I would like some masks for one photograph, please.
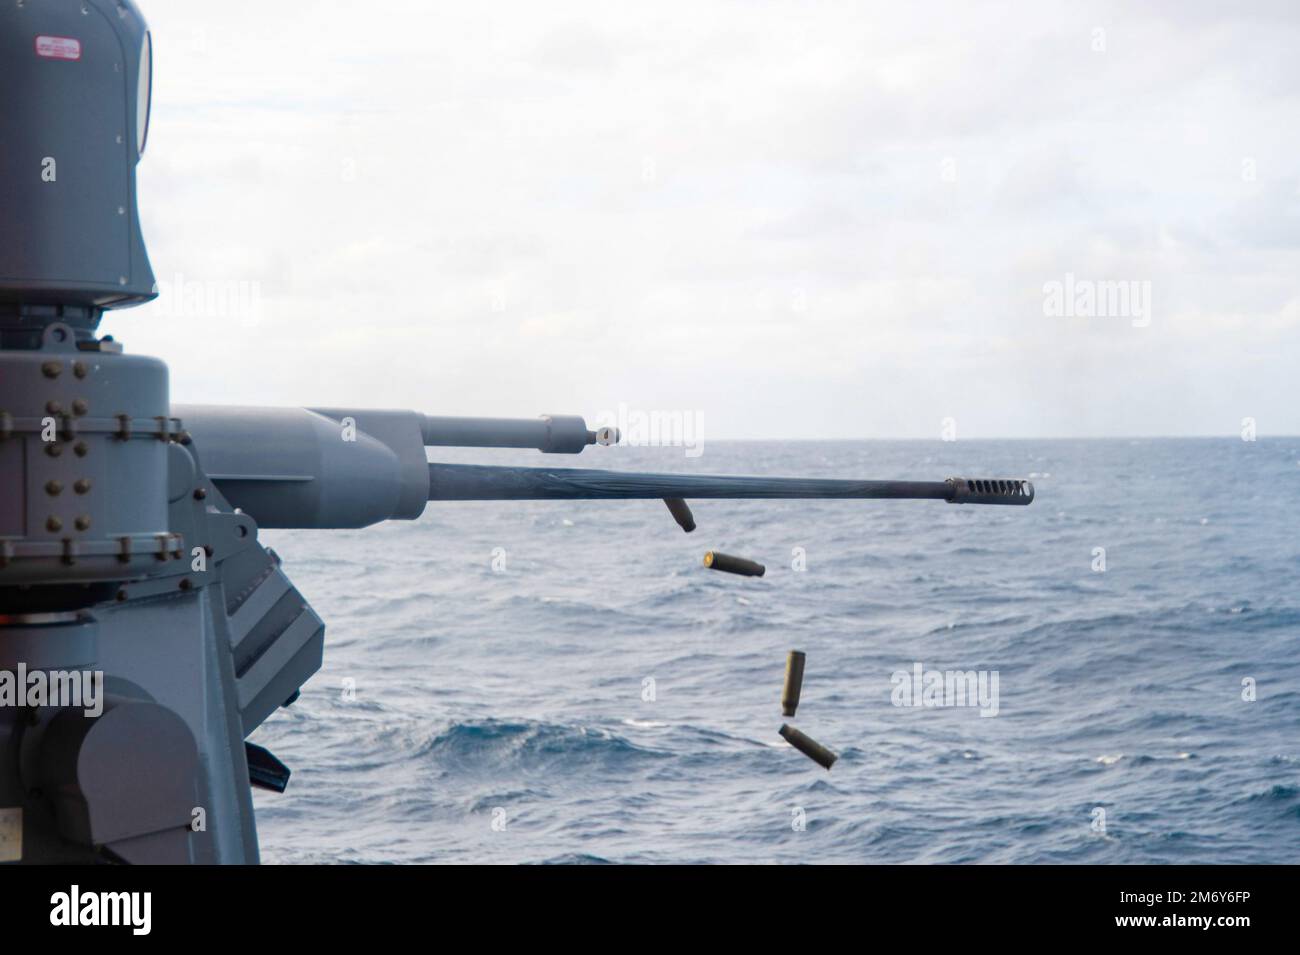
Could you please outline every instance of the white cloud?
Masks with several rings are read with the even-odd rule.
[[[257,327],[148,306],[109,317],[105,326],[132,349],[168,360],[176,400],[390,406],[444,413],[594,413],[615,406],[702,409],[715,436],[934,437],[941,417],[958,416],[962,435],[1231,433],[1244,414],[1300,434],[1295,378],[1300,231],[1299,16],[1285,3],[1238,14],[1219,5],[806,3],[390,3],[366,13],[347,3],[171,2],[147,6],[157,53],[154,119],[139,188],[147,240],[159,279],[257,282],[262,293]],[[1152,282],[1151,326],[1044,317],[1042,284],[1065,275]]]

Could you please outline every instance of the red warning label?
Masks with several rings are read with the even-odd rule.
[[[78,39],[65,37],[38,35],[35,39],[35,50],[38,56],[66,60],[79,60],[81,56],[81,43]]]

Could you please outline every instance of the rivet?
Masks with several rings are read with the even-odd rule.
[[[73,414],[78,416],[85,415],[88,411],[88,403],[83,399],[78,398],[73,400],[72,407]]]
[[[52,457],[59,457],[62,453],[62,444],[55,442],[45,444],[45,452]]]
[[[80,478],[74,484],[74,491],[78,494],[83,494],[88,493],[92,485],[90,479],[86,478]]]
[[[202,500],[206,498],[206,490],[202,487],[194,489],[193,496],[195,500]]]
[[[49,414],[54,415],[61,413],[62,407],[61,403],[55,400],[49,400],[46,405],[46,410]]]
[[[62,521],[56,516],[50,516],[46,522],[46,529],[52,532],[59,532],[62,528]]]
[[[88,372],[88,368],[84,362],[78,360],[73,363],[73,369],[74,375],[78,378],[85,378]]]
[[[61,362],[55,361],[47,361],[42,364],[42,373],[49,378],[56,378],[61,374],[62,368]]]
[[[89,516],[81,515],[76,517],[74,523],[77,529],[81,531],[88,530],[91,525],[91,520]]]
[[[61,493],[63,489],[63,485],[60,481],[52,479],[45,484],[45,489],[48,494],[52,496],[56,496]]]
[[[180,582],[179,586],[181,590],[187,591],[191,589],[193,585],[192,581],[187,578],[183,578]]]
[[[78,457],[84,457],[88,452],[88,445],[83,441],[78,441],[74,447],[74,451]]]

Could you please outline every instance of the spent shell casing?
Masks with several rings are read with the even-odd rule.
[[[746,576],[755,576],[762,577],[765,573],[765,566],[754,561],[714,551],[709,551],[705,554],[703,562],[705,566],[715,570]]]
[[[692,533],[696,528],[696,524],[692,513],[686,501],[679,498],[663,498],[664,502],[674,519],[686,533]]]
[[[799,703],[804,672],[806,655],[801,651],[793,650],[788,653],[785,672],[785,676],[781,703],[783,716],[794,716]]]
[[[799,730],[787,724],[782,724],[779,731],[780,735],[788,741],[791,745],[829,771],[838,757],[835,753],[817,742]]]

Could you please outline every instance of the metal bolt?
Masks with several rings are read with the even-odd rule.
[[[45,484],[45,489],[48,494],[52,496],[56,496],[61,493],[63,489],[63,485],[60,481],[52,479]]]

